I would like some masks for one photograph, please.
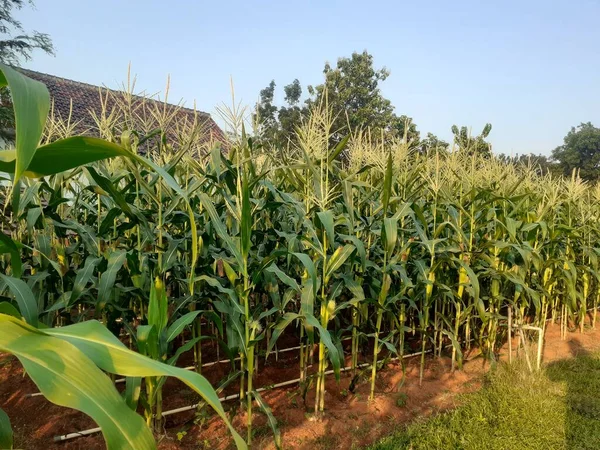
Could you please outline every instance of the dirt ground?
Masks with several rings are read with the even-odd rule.
[[[284,449],[344,449],[359,448],[375,441],[401,424],[457,405],[461,394],[478,389],[489,366],[474,349],[467,357],[462,370],[450,372],[450,357],[434,358],[428,356],[423,384],[419,387],[419,358],[405,359],[404,370],[398,361],[388,364],[378,375],[375,401],[368,402],[370,370],[365,372],[352,393],[349,388],[352,378],[350,372],[342,373],[339,385],[333,376],[329,376],[326,384],[325,417],[315,421],[311,413],[314,407],[314,385],[309,389],[305,403],[296,385],[264,391],[261,395],[271,407],[279,423]],[[54,443],[53,436],[94,428],[94,423],[82,413],[53,405],[42,397],[26,397],[26,394],[36,392],[37,388],[23,372],[21,365],[14,357],[0,354],[0,406],[10,417],[15,435],[15,448],[36,449],[103,449],[104,442],[100,433],[61,443]],[[224,424],[209,412],[193,410],[168,416],[166,420],[165,432],[157,437],[158,447],[163,450],[180,449],[231,449],[231,442]],[[543,363],[573,356],[576,352],[600,349],[600,331],[587,328],[584,333],[570,332],[563,342],[558,325],[549,325],[546,331],[543,352]],[[271,356],[267,362],[261,361],[255,386],[261,387],[296,378],[298,374],[297,351],[280,355],[277,361]],[[177,380],[169,380],[164,389],[164,410],[190,405],[197,402],[196,394]],[[255,449],[274,449],[271,431],[264,416],[257,414],[255,418]],[[231,401],[226,404],[234,424],[242,436],[245,436],[245,413],[238,410],[239,402]],[[221,364],[207,369],[204,375],[215,384],[227,374],[229,365]],[[217,357],[206,351],[204,362]],[[501,358],[507,358],[507,346],[501,350]],[[236,391],[236,386],[226,389],[225,394]],[[188,365],[189,359],[180,361],[180,366]]]

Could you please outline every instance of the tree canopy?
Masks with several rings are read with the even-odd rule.
[[[573,170],[577,170],[582,178],[586,180],[597,180],[600,175],[600,129],[588,122],[582,123],[576,127],[572,127],[568,134],[565,136],[563,145],[559,146],[552,151],[552,158],[557,161],[561,168],[564,175],[570,175]]]
[[[29,33],[25,32],[22,24],[13,15],[15,11],[23,8],[26,4],[34,8],[34,2],[31,0],[1,0],[0,5],[0,62],[10,65],[17,66],[24,60],[27,61],[31,59],[33,50],[39,49],[49,54],[54,54],[54,49],[51,38],[48,34],[35,31]]]
[[[372,55],[365,51],[361,53],[354,52],[349,58],[339,58],[335,67],[326,62],[323,72],[325,77],[322,84],[307,87],[308,98],[301,103],[303,91],[299,79],[284,87],[284,106],[278,107],[274,105],[275,89],[276,85],[274,80],[260,92],[260,99],[256,106],[254,118],[258,125],[259,134],[274,145],[286,145],[294,136],[293,132],[310,109],[316,105],[326,104],[335,114],[332,126],[332,140],[336,143],[352,130],[369,127],[374,133],[383,133],[386,138],[405,138],[416,145],[421,138],[416,125],[411,118],[405,115],[397,116],[391,103],[381,92],[380,83],[387,79],[389,72],[386,68],[375,69]]]
[[[470,131],[465,125],[459,129],[456,125],[453,125],[451,129],[454,136],[454,143],[459,151],[464,151],[470,154],[481,154],[487,157],[491,156],[492,152],[490,143],[485,140],[490,134],[492,126],[489,122],[484,127],[480,135],[476,136],[472,136]]]

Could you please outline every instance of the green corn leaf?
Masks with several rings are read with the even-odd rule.
[[[5,253],[10,254],[12,271],[13,276],[20,279],[22,272],[22,265],[20,252],[19,248],[15,242],[9,237],[0,230],[0,254]]]
[[[212,147],[211,154],[211,165],[214,172],[217,178],[217,180],[219,180],[221,175],[221,159],[222,155],[220,146],[216,145]]]
[[[246,171],[244,169],[242,176],[242,196],[241,221],[240,225],[241,233],[241,252],[243,260],[247,260],[250,251],[251,243],[252,219],[251,210],[250,195]]]
[[[319,211],[317,214],[318,217],[325,230],[329,242],[329,247],[333,248],[335,242],[334,223],[334,217],[332,212],[328,210],[324,211]]]
[[[86,356],[85,352],[68,342],[40,331],[10,316],[0,315],[0,350],[11,353],[17,357],[32,380],[47,399],[53,403],[78,410],[90,416],[101,428],[108,449],[152,449],[156,448],[152,434],[141,417],[129,408],[108,377]]]
[[[267,350],[266,356],[267,358],[274,347],[278,339],[283,332],[292,321],[301,317],[299,314],[288,312],[283,315],[276,324],[273,328],[273,330],[269,344]]]
[[[327,266],[325,272],[325,283],[327,283],[335,271],[342,266],[349,256],[353,253],[355,249],[354,245],[346,244],[346,245],[338,247],[331,257],[327,262]]]
[[[98,321],[92,320],[64,327],[47,330],[48,333],[65,340],[76,346],[102,369],[108,372],[133,377],[149,377],[174,376],[182,381],[201,396],[219,415],[225,422],[233,436],[238,449],[247,449],[246,445],[230,423],[216,393],[208,381],[200,374],[164,364],[141,355],[130,350],[105,327]]]
[[[384,218],[384,224],[382,238],[384,248],[388,255],[392,254],[396,245],[398,232],[398,226],[396,218]]]
[[[93,275],[94,270],[100,262],[101,258],[90,256],[88,256],[86,260],[83,268],[80,268],[77,272],[69,300],[69,306],[75,303],[85,288],[85,287]]]
[[[294,252],[292,255],[299,259],[303,265],[306,270],[312,282],[313,289],[315,294],[315,296],[318,288],[318,281],[316,268],[314,263],[308,254]]]
[[[287,285],[293,289],[297,292],[300,292],[301,289],[297,282],[286,274],[273,263],[264,270],[267,272],[272,273],[278,277],[283,283]]]
[[[229,235],[217,212],[211,199],[204,193],[200,193],[200,199],[202,204],[208,213],[212,224],[220,238],[225,242],[229,250],[236,260],[240,268],[244,267],[243,261],[243,257],[234,241]]]
[[[346,147],[348,142],[350,138],[350,135],[346,135],[335,147],[331,152],[328,158],[328,162],[330,163],[334,161],[341,153]]]
[[[56,141],[50,144],[38,147],[24,175],[33,178],[56,174],[62,172],[97,161],[120,156],[134,158],[133,154],[120,146],[98,138],[82,136],[77,136]],[[17,153],[13,150],[0,152],[0,172],[15,173]]]
[[[22,316],[18,309],[16,308],[11,304],[7,302],[0,302],[0,314],[3,314],[12,316],[20,319]]]
[[[89,172],[96,184],[110,195],[110,196],[120,208],[121,210],[129,215],[132,215],[132,211],[130,205],[126,201],[123,195],[115,188],[114,183],[105,177],[97,173],[97,171],[92,167],[86,167],[87,171]]]
[[[126,259],[126,253],[123,251],[113,251],[109,257],[106,271],[101,275],[98,290],[98,302],[101,308],[110,300],[110,295],[115,283],[117,274],[122,267]]]
[[[132,410],[136,412],[141,392],[141,387],[142,377],[126,377],[126,386],[124,396],[127,406]]]
[[[393,163],[392,154],[393,153],[389,152],[386,166],[386,170],[384,178],[383,193],[383,197],[382,201],[384,218],[387,214],[388,207],[389,205],[389,201],[391,197],[392,180],[393,174]]]
[[[3,449],[9,449],[9,450],[13,448],[13,434],[11,425],[10,420],[7,414],[0,408],[0,448]]]
[[[330,334],[328,330],[321,326],[320,322],[312,315],[306,315],[305,320],[309,325],[315,328],[319,331],[319,335],[320,339],[324,344],[328,350],[328,355],[333,367],[336,378],[339,382],[340,373],[341,359],[337,346],[333,342]]]
[[[173,340],[182,332],[185,327],[193,322],[197,316],[203,312],[202,310],[196,310],[188,313],[182,316],[170,325],[167,331],[167,342],[171,342]]]
[[[6,285],[15,298],[22,316],[32,326],[37,327],[38,323],[38,305],[33,293],[27,284],[22,280],[7,276],[1,273],[0,274],[0,278]]]
[[[271,410],[271,409],[261,396],[256,390],[252,390],[252,396],[256,401],[260,409],[267,417],[268,422],[271,429],[273,431],[275,444],[277,449],[280,450],[282,447],[281,434],[276,420]]]
[[[45,85],[37,81],[33,80],[4,64],[0,64],[0,86],[8,86],[11,94],[15,118],[15,124],[16,130],[14,182],[15,184],[29,167],[40,141],[50,108],[50,96]]]
[[[159,334],[166,328],[168,320],[168,301],[163,282],[158,276],[151,286],[148,310],[148,324],[155,326]]]
[[[137,345],[140,353],[145,356],[148,356],[154,360],[158,360],[160,358],[159,343],[159,337],[155,325],[141,325],[137,327],[136,334]]]
[[[365,248],[363,243],[361,239],[357,237],[352,235],[348,235],[340,234],[340,238],[344,240],[352,243],[356,247],[358,256],[360,257],[361,265],[361,270],[364,272],[366,269],[367,257]]]

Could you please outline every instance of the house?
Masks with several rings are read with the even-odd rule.
[[[58,120],[69,124],[70,133],[104,137],[111,133],[118,139],[124,129],[133,129],[142,136],[147,135],[158,128],[167,130],[167,140],[175,149],[187,144],[196,152],[203,143],[216,141],[226,144],[227,140],[223,132],[208,113],[168,103],[147,97],[127,94],[123,91],[114,90],[26,69],[18,68],[24,75],[45,84],[50,94],[52,104],[50,114],[51,120]]]

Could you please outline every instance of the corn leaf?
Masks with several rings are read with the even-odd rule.
[[[130,350],[121,342],[105,327],[98,321],[92,320],[64,327],[47,330],[48,333],[65,340],[77,347],[83,352],[102,369],[108,372],[132,377],[165,376],[174,376],[182,381],[201,396],[219,415],[225,422],[233,436],[238,449],[247,449],[246,444],[232,426],[228,419],[216,393],[209,382],[200,374],[164,364],[141,355]]]
[[[129,408],[107,376],[86,356],[85,352],[68,342],[40,331],[10,316],[0,315],[0,350],[11,353],[17,357],[32,380],[48,400],[58,405],[76,409],[90,416],[102,430],[108,449],[152,449],[156,448],[152,434],[140,416]]]
[[[38,305],[33,293],[24,281],[0,273],[0,278],[6,285],[15,298],[22,316],[31,326],[38,326]]]
[[[0,86],[8,86],[11,94],[15,118],[15,125],[16,129],[14,182],[16,183],[27,169],[32,161],[43,132],[50,107],[50,96],[45,85],[37,81],[33,80],[4,64],[0,64]]]
[[[0,448],[5,449],[13,449],[13,434],[11,425],[10,420],[7,414],[0,408]]]
[[[117,274],[123,265],[126,259],[126,253],[123,251],[115,251],[110,254],[106,271],[101,275],[98,290],[98,302],[101,308],[110,300],[111,291],[114,286]]]

